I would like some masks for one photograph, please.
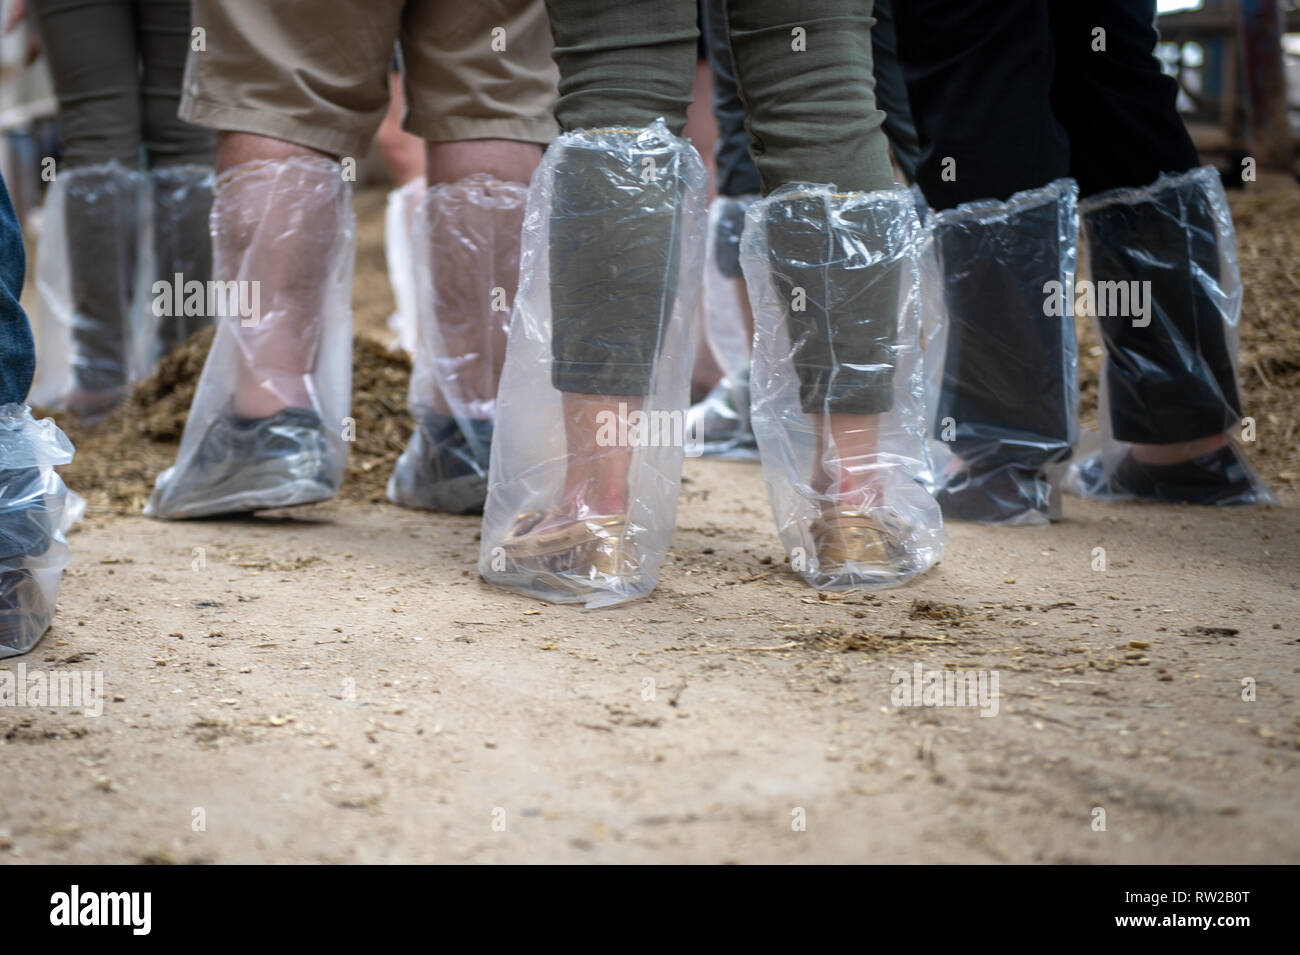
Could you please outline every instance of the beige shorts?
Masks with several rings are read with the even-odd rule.
[[[403,128],[426,140],[506,139],[547,144],[558,132],[552,115],[558,74],[551,58],[551,37],[543,0],[194,0],[192,20],[196,33],[188,58],[180,116],[193,124],[272,137],[337,156],[364,156],[389,104],[388,75],[392,68],[395,42],[401,46],[406,104]]]

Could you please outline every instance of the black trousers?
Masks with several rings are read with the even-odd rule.
[[[1162,173],[1184,172],[1199,164],[1197,153],[1176,110],[1177,82],[1163,74],[1153,52],[1157,41],[1155,0],[908,0],[895,6],[898,46],[921,147],[918,181],[932,208],[943,209],[977,199],[1007,199],[1015,192],[1035,188],[1062,177],[1075,177],[1083,198],[1108,189],[1149,185]],[[944,158],[955,159],[954,176],[944,177]]]
[[[1176,109],[1177,83],[1163,73],[1153,51],[1157,41],[1155,0],[907,0],[895,6],[899,51],[921,148],[917,179],[930,205],[938,211],[981,198],[1003,200],[1063,177],[1075,178],[1083,198],[1117,188],[1148,186],[1162,174],[1178,174],[1196,167],[1200,160]],[[1217,256],[1160,274],[1106,273],[1117,256],[1093,254],[1094,279],[1151,280],[1158,309],[1170,319],[1139,329],[1124,321],[1103,323],[1113,428],[1119,440],[1150,443],[1176,442],[1220,432],[1240,404],[1220,316],[1203,302],[1204,289],[1185,278],[1200,269],[1217,269]],[[1018,366],[1043,368],[1046,375],[1064,373],[1055,344],[1006,325],[1004,305],[947,289],[951,324],[942,412],[960,422],[973,414],[962,394],[969,387],[983,394],[975,379],[994,377],[1012,354]],[[1177,256],[1166,215],[1146,228],[1137,221],[1124,237],[1138,253],[1124,257],[1131,264],[1142,259],[1142,245]],[[1008,394],[1003,415],[1012,423],[1031,395],[1063,393],[1030,381],[1026,395]],[[1066,408],[1037,408],[1030,417],[1064,423]],[[1177,416],[1171,400],[1196,410]],[[1036,342],[1047,349],[1040,355],[1023,354]],[[1187,222],[1188,231],[1203,232],[1198,222]],[[1094,242],[1103,230],[1086,230]],[[1201,360],[1188,363],[1189,350]]]

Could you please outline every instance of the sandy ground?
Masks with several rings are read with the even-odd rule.
[[[806,588],[785,566],[756,465],[690,460],[674,548],[660,588],[647,600],[601,612],[555,607],[489,589],[475,577],[477,522],[353,500],[250,518],[167,525],[97,507],[76,531],[56,624],[33,653],[0,666],[102,672],[106,702],[99,717],[62,709],[0,708],[0,862],[1197,862],[1300,862],[1300,591],[1300,516],[1294,508],[1215,510],[1066,501],[1068,520],[1041,530],[950,526],[948,557],[918,584],[874,596],[827,599]],[[894,706],[892,673],[920,668],[997,672],[997,709]],[[360,262],[358,325],[376,332],[389,306],[377,295],[374,216],[382,197],[371,196]],[[1290,456],[1297,409],[1272,403],[1265,435]],[[1261,380],[1296,372],[1285,356],[1260,365]],[[1280,481],[1284,501],[1297,504],[1294,482]]]
[[[1069,502],[1070,520],[1046,530],[950,529],[950,556],[919,584],[875,597],[822,600],[784,567],[754,465],[692,461],[670,567],[650,600],[598,612],[555,607],[490,590],[474,576],[476,521],[346,503],[255,518],[162,528],[141,518],[92,518],[77,532],[58,621],[26,665],[102,669],[108,702],[99,718],[53,710],[0,711],[0,861],[416,862],[461,861],[1300,862],[1300,708],[1297,703],[1300,519],[1294,509],[1214,511]],[[892,707],[890,673],[914,666],[998,671],[998,715],[970,708]],[[1242,701],[1244,678],[1256,681],[1256,701]],[[1106,548],[1107,570],[1092,570],[1097,546]]]

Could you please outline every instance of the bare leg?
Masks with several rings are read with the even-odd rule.
[[[1143,464],[1159,466],[1177,464],[1218,450],[1229,443],[1229,438],[1226,432],[1191,441],[1160,445],[1136,444],[1132,445],[1132,453],[1135,460]]]
[[[255,328],[240,328],[241,347],[234,402],[235,415],[247,418],[269,417],[287,406],[310,407],[311,402],[302,380],[315,361],[316,305],[314,300],[313,255],[319,241],[332,241],[331,221],[300,224],[295,231],[295,241],[284,241],[258,265],[264,315],[276,314],[277,321],[268,321]],[[219,139],[217,157],[218,176],[242,164],[302,158],[315,159],[335,157],[275,139],[244,133],[224,132]],[[219,220],[216,243],[225,247],[227,260],[238,261],[253,237],[257,223],[232,217]],[[323,219],[333,219],[333,209],[318,210]],[[238,186],[237,181],[219,186],[219,190]],[[225,281],[233,276],[214,276]],[[250,360],[256,352],[256,363]]]
[[[400,72],[390,72],[389,77],[389,105],[375,138],[375,143],[396,186],[400,187],[424,174],[425,158],[425,144],[423,140],[401,128],[401,122],[404,110],[404,94]]]
[[[511,300],[515,291],[520,234],[501,236],[502,219],[497,211],[466,202],[458,205],[452,221],[434,220],[430,243],[436,290],[435,310],[443,354],[455,357],[459,404],[476,417],[475,409],[490,408],[495,398],[505,354],[506,336],[503,322],[484,329],[487,304],[493,294],[489,282],[501,283]],[[504,140],[446,141],[426,144],[426,176],[429,187],[458,182],[473,174],[487,174],[503,182],[527,185],[542,156],[542,148],[536,144]],[[430,407],[447,416],[453,412],[441,390],[428,396]],[[492,262],[484,262],[484,254],[492,256]]]
[[[752,305],[749,297],[746,283],[743,278],[733,280],[736,287],[737,300],[739,304],[745,335],[745,340],[748,346],[752,346],[754,335],[754,317]]]
[[[877,469],[871,466],[877,451],[879,415],[831,413],[812,416],[818,435],[817,462],[811,483],[813,492],[827,498],[827,504],[868,508],[883,498]]]
[[[486,173],[504,181],[528,183],[543,155],[543,148],[538,144],[507,140],[471,140],[450,142],[430,142],[426,144],[426,177],[429,185],[456,181],[476,173]]]
[[[716,193],[715,149],[718,136],[718,125],[712,109],[711,73],[708,60],[697,60],[693,88],[693,101],[687,110],[687,122],[682,135],[697,148],[709,175],[708,199],[711,203]],[[704,322],[697,324],[698,336],[695,362],[692,373],[692,401],[701,400],[722,378],[723,374],[706,342]]]
[[[564,490],[558,505],[527,531],[525,537],[549,532],[591,519],[627,515],[630,503],[629,475],[635,449],[629,444],[609,443],[605,436],[626,434],[626,419],[634,412],[644,409],[645,399],[640,397],[595,395],[563,392],[562,399],[567,456]]]
[[[634,449],[626,446],[602,445],[598,439],[603,427],[608,432],[610,423],[642,409],[645,400],[641,398],[564,393],[562,398],[568,454],[563,511],[575,518],[596,515],[612,515],[626,513],[629,503],[628,475]]]
[[[284,141],[252,134],[236,132],[222,132],[218,143],[217,160],[217,174],[222,173],[235,166],[250,162],[288,159],[296,157],[338,159],[334,156]]]

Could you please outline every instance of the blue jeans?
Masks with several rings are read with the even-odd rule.
[[[25,252],[21,230],[2,177],[0,177],[0,404],[24,402],[32,382],[35,365],[34,341],[28,319],[20,303],[20,299],[25,275]]]

